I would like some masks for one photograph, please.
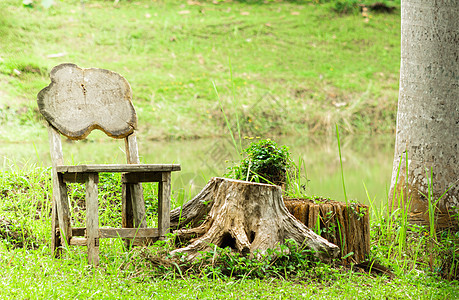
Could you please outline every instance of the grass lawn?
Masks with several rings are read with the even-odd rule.
[[[371,251],[369,256],[390,269],[393,275],[368,274],[352,266],[331,265],[305,260],[294,260],[292,256],[285,257],[281,266],[269,261],[245,260],[238,258],[230,260],[226,256],[213,262],[214,254],[203,254],[212,260],[212,264],[207,261],[200,261],[195,265],[188,265],[178,262],[169,266],[163,266],[153,259],[155,253],[165,253],[174,247],[165,243],[145,248],[135,248],[129,251],[123,249],[123,242],[118,239],[101,240],[100,267],[95,269],[87,265],[86,247],[70,247],[61,259],[53,259],[50,252],[51,220],[50,208],[51,188],[50,169],[30,165],[23,168],[12,168],[3,171],[0,180],[0,282],[0,299],[27,299],[60,298],[125,299],[132,298],[149,299],[338,299],[459,299],[457,248],[459,237],[457,233],[444,233],[432,243],[426,228],[406,227],[399,215],[394,214],[389,218],[384,216],[384,211],[371,207]],[[120,194],[119,176],[101,176],[100,206],[99,210],[101,226],[116,226],[120,221],[120,203],[114,201]],[[86,213],[81,201],[84,190],[73,184],[70,189],[70,205],[75,226],[79,226]],[[155,214],[154,201],[148,201],[147,215]],[[224,271],[230,261],[233,265],[230,277]],[[145,192],[149,199],[155,195],[147,186]]]
[[[0,17],[0,109],[3,113],[0,121],[3,127],[23,125],[22,130],[37,131],[36,93],[49,83],[48,73],[53,66],[65,62],[72,62],[84,67],[106,68],[121,73],[131,84],[140,121],[140,133],[153,139],[211,137],[226,134],[225,122],[219,102],[231,120],[238,118],[244,135],[255,136],[290,134],[332,133],[336,122],[348,133],[394,132],[395,123],[400,54],[400,17],[398,9],[393,14],[371,13],[367,23],[361,14],[339,14],[333,11],[331,3],[317,4],[313,1],[285,1],[264,4],[239,1],[200,1],[83,1],[55,1],[55,5],[46,11],[36,0],[33,8],[25,7],[12,0],[2,0],[0,8],[4,13]],[[17,139],[11,130],[4,130],[3,138]]]

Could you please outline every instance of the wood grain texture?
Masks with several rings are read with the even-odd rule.
[[[159,236],[157,228],[103,228],[99,229],[100,238],[138,238],[153,237],[157,237]]]
[[[104,172],[153,172],[164,171],[168,172],[173,171],[180,171],[181,168],[179,164],[93,164],[87,165],[59,165],[56,167],[57,171],[61,173],[82,173],[86,172],[90,173],[97,172],[97,173]]]
[[[88,252],[88,263],[97,266],[99,263],[99,240],[98,199],[98,173],[94,173],[89,175],[86,184],[86,232]]]
[[[87,246],[88,240],[87,242],[87,238],[81,237],[72,237],[69,242],[70,245],[81,246]]]
[[[146,223],[146,217],[145,204],[143,194],[143,189],[141,184],[137,183],[138,184],[129,184],[128,187],[129,187],[131,191],[130,193],[132,205],[134,221],[134,227],[137,228],[144,228],[147,226]]]
[[[92,68],[88,69],[81,68],[74,64],[66,63],[54,67],[50,73],[51,83],[39,92],[37,103],[40,111],[47,120],[64,135],[71,139],[84,139],[93,129],[100,129],[113,138],[124,138],[133,132],[137,125],[137,117],[132,102],[132,93],[129,83],[119,74],[108,70]]]
[[[56,129],[51,126],[48,126],[48,136],[50,147],[50,152],[52,160],[53,196],[53,209],[52,216],[53,214],[52,227],[52,249],[55,255],[59,257],[61,250],[57,247],[67,244],[72,234],[70,220],[70,214],[68,205],[67,190],[65,183],[56,170],[56,165],[64,162],[63,161],[62,146],[60,136]],[[58,238],[57,233],[57,225],[59,225],[60,241],[55,240]]]
[[[139,158],[137,141],[135,133],[132,133],[125,138],[125,146],[127,163],[130,164],[140,164],[140,160]]]
[[[158,227],[160,238],[164,238],[169,231],[170,225],[170,206],[171,184],[171,172],[165,172],[162,174],[163,180],[159,182],[158,197]]]
[[[99,238],[125,238],[127,237],[132,238],[139,237],[137,238],[150,237],[158,237],[158,228],[99,228]],[[86,227],[73,227],[72,230],[73,235],[72,239],[76,239],[76,237],[82,237],[86,236]]]
[[[149,182],[158,182],[162,181],[163,176],[161,175],[165,172],[161,171],[158,172],[154,171],[156,172],[143,172],[127,173],[123,174],[122,178],[122,182],[125,183],[130,183]]]
[[[137,117],[131,101],[132,95],[131,89],[127,81],[117,73],[101,69],[84,69],[72,64],[60,64],[50,72],[51,84],[38,93],[38,104],[40,111],[48,121],[49,129],[49,138],[53,168],[53,193],[52,248],[55,256],[59,256],[63,245],[67,244],[88,247],[88,263],[97,266],[99,263],[99,238],[128,238],[132,244],[155,241],[166,234],[169,228],[171,172],[181,170],[180,164],[140,164],[136,135],[134,131],[137,125]],[[93,129],[100,129],[112,138],[125,138],[126,156],[127,164],[116,164],[64,165],[60,133],[71,139],[84,139]],[[122,226],[127,228],[98,229],[98,174],[103,172],[111,173],[118,172],[123,173],[122,204]],[[86,228],[71,228],[70,213],[66,182],[86,184]],[[145,207],[141,182],[159,182],[159,228],[146,228]]]
[[[137,182],[134,184],[129,184],[124,186],[129,192],[125,194],[126,198],[122,201],[130,205],[131,211],[125,215],[129,217],[132,213],[132,220],[128,221],[132,223],[132,227],[137,228],[146,228],[146,221],[145,204],[143,194],[143,188],[141,183]],[[139,158],[137,141],[135,133],[132,133],[125,138],[125,146],[127,163],[129,164],[131,168],[135,168],[136,171],[140,165],[140,158]],[[126,208],[130,208],[127,205]]]
[[[367,259],[370,252],[370,235],[369,212],[369,207],[365,205],[352,203],[348,205],[344,203],[322,199],[310,200],[312,199],[284,199],[285,205],[288,211],[300,221],[308,227],[312,229],[320,229],[320,235],[328,241],[337,245],[341,248],[341,256],[344,256],[351,252],[354,254],[345,259],[345,262],[349,262],[360,263]]]
[[[288,212],[283,202],[281,188],[277,186],[223,178],[211,179],[212,184],[206,187],[212,191],[210,209],[203,222],[193,229],[179,229],[174,232],[179,239],[188,239],[193,236],[197,237],[186,247],[174,250],[172,254],[187,253],[186,260],[192,260],[201,255],[202,251],[211,250],[212,244],[223,248],[228,247],[235,251],[245,254],[249,253],[259,255],[284,243],[288,239],[294,240],[297,244],[313,250],[316,257],[322,261],[329,261],[339,255],[339,248],[322,237],[316,234]],[[201,201],[194,201],[200,206]],[[200,193],[204,196],[209,193]]]
[[[122,186],[122,227],[125,228],[134,228],[134,215],[132,205],[132,201],[130,184],[127,184],[123,183]]]

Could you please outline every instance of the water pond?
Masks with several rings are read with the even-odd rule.
[[[142,163],[180,163],[183,171],[173,173],[172,184],[173,193],[186,201],[192,198],[206,183],[212,176],[221,176],[238,156],[230,138],[206,139],[179,141],[150,141],[147,137],[138,136],[139,149]],[[342,137],[341,146],[345,185],[348,199],[369,204],[365,186],[371,198],[376,204],[385,203],[390,183],[393,156],[394,140],[393,136],[375,136],[371,137]],[[287,145],[296,163],[303,159],[302,173],[307,194],[331,198],[335,200],[344,201],[344,197],[337,140],[332,137],[283,137],[273,139],[280,145]],[[63,146],[66,163],[125,163],[124,146],[123,141],[107,139],[100,133],[93,133],[87,141],[82,142],[64,141]],[[0,156],[3,160],[2,169],[37,164],[41,166],[50,166],[49,150],[46,136],[43,136],[42,142],[0,143]],[[247,145],[249,140],[244,141]]]

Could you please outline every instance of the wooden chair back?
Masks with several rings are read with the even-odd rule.
[[[84,245],[88,247],[88,261],[93,264],[98,265],[98,237],[135,237],[139,234],[145,237],[164,237],[169,228],[170,193],[170,172],[180,170],[180,165],[154,165],[140,164],[135,131],[137,124],[137,117],[132,101],[132,92],[129,84],[121,75],[108,70],[91,68],[87,69],[81,68],[74,64],[66,63],[54,67],[50,73],[51,83],[39,92],[37,103],[40,111],[47,121],[53,172],[53,204],[52,247],[56,256],[60,256],[60,246],[64,244]],[[85,139],[93,129],[100,129],[110,137],[125,140],[126,165],[93,165],[65,166],[62,149],[61,134],[70,139],[77,140]],[[98,229],[97,183],[99,172],[123,172],[123,177],[122,230]],[[71,228],[66,182],[86,182],[87,219],[85,228]],[[141,182],[159,182],[158,207],[158,229],[151,230],[146,228],[144,199]],[[145,228],[135,232],[128,228]],[[83,234],[85,238],[72,238]]]

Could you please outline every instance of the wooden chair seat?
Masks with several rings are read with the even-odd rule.
[[[112,173],[127,172],[138,173],[143,172],[148,173],[161,172],[165,172],[180,171],[181,168],[179,164],[83,164],[81,165],[57,165],[56,168],[57,172],[62,173],[89,173],[93,172],[100,173],[105,172]]]
[[[62,64],[57,66],[50,72],[51,84],[40,91],[38,95],[38,108],[48,123],[48,132],[53,169],[52,241],[51,247],[55,256],[60,257],[64,245],[88,246],[88,263],[95,265],[99,264],[99,238],[127,238],[131,241],[139,238],[150,239],[164,238],[169,231],[170,215],[171,172],[180,170],[180,164],[140,164],[135,130],[137,125],[137,118],[132,101],[132,92],[127,81],[117,73],[101,69],[84,69],[72,64]],[[100,129],[110,137],[125,140],[127,164],[100,164],[64,165],[61,138],[61,134],[72,140],[84,139],[93,129]],[[122,173],[122,221],[121,228],[99,228],[98,207],[98,191],[99,173]],[[84,183],[86,187],[86,227],[72,227],[69,207],[67,183]],[[147,228],[142,182],[158,182],[158,228]]]
[[[181,166],[178,164],[85,164],[83,165],[57,165],[56,168],[57,173],[62,174],[64,181],[70,183],[84,183],[86,180],[86,174],[93,173],[123,173],[123,183],[155,182],[161,182],[163,174],[181,170]]]

